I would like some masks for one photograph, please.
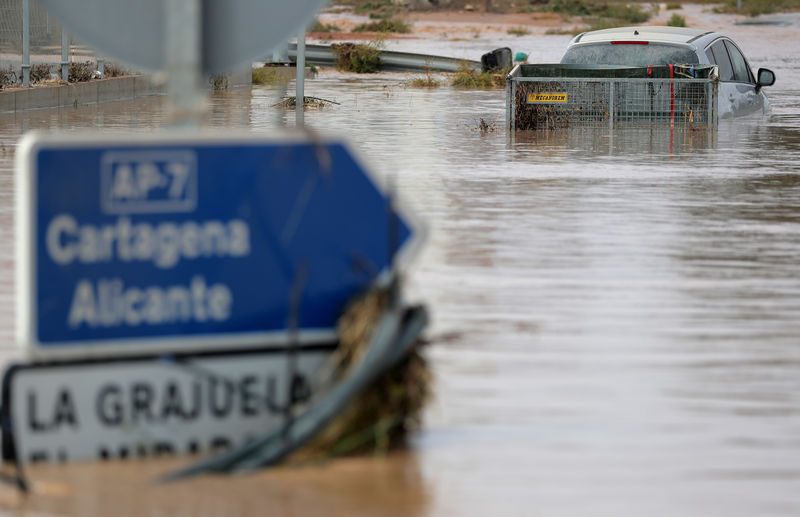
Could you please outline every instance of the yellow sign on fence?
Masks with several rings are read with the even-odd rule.
[[[528,93],[527,102],[530,103],[563,103],[567,102],[567,93]]]

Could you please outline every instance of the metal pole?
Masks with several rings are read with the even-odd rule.
[[[30,87],[30,0],[22,0],[22,62],[21,66],[22,76],[22,87]]]
[[[69,77],[69,55],[70,51],[69,36],[65,29],[62,27],[61,59],[61,77],[63,81],[68,81]]]
[[[104,62],[105,62],[104,58],[99,55],[96,55],[97,69],[101,76],[101,78],[104,78],[105,74],[104,69]]]
[[[614,88],[614,83],[612,80],[609,84],[609,127],[613,130],[614,122],[614,108],[615,110],[614,97],[615,93]]]
[[[305,39],[306,35],[305,28],[298,33],[296,68],[296,127],[301,128],[304,126],[304,85],[305,63]]]
[[[201,62],[201,41],[202,17],[201,0],[168,0],[164,3],[165,27],[165,58],[167,74],[167,110],[168,122],[174,127],[198,127],[204,114],[205,105],[204,92],[201,88],[202,81]]]
[[[740,11],[741,11],[742,7],[742,0],[737,0],[737,10]]]

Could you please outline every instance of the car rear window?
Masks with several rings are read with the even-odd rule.
[[[673,64],[698,64],[699,60],[692,49],[675,45],[654,43],[644,44],[638,44],[622,43],[618,44],[604,43],[580,45],[569,49],[562,58],[561,63],[570,64],[594,64],[638,66]]]

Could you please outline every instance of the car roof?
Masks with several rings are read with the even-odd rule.
[[[623,27],[587,32],[575,38],[572,43],[599,43],[619,40],[634,41],[638,40],[679,44],[687,44],[703,36],[711,33],[711,31],[698,29],[663,26],[642,26],[638,27]]]

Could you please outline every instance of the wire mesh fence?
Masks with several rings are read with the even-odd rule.
[[[534,78],[509,76],[507,88],[507,116],[509,128],[513,130],[564,129],[576,126],[613,126],[623,124],[654,124],[667,123],[684,127],[711,126],[716,125],[717,83],[714,79],[614,78],[552,78],[542,77]]]
[[[35,0],[30,0],[30,31],[31,59],[32,63],[39,63],[46,62],[59,63],[61,59],[61,25]],[[21,61],[22,45],[22,0],[0,0],[0,51],[1,55],[0,62],[4,67],[13,66],[18,67]]]
[[[29,0],[29,18],[30,72],[32,84],[60,77],[62,61],[62,25],[36,0]],[[23,0],[0,0],[0,86],[10,86],[19,85],[22,77],[23,21]],[[68,36],[67,62],[69,66],[70,81],[80,81],[87,71],[90,75],[96,68],[97,56],[93,50]]]

